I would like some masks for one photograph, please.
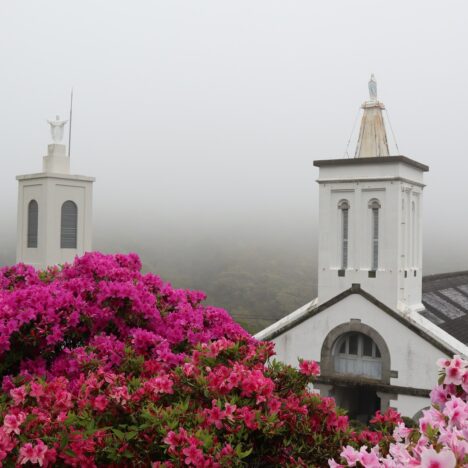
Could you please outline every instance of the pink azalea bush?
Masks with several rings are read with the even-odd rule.
[[[300,360],[298,369],[272,361],[273,345],[256,341],[230,318],[225,310],[203,305],[204,293],[175,289],[153,274],[142,275],[140,259],[135,255],[107,255],[92,253],[76,259],[73,264],[40,272],[21,264],[0,269],[0,466],[150,466],[154,467],[295,466],[417,467],[444,468],[461,467],[467,464],[467,419],[468,363],[460,358],[439,361],[442,371],[440,384],[432,393],[433,406],[424,413],[417,430],[405,428],[398,413],[391,409],[382,414],[378,412],[367,429],[353,433],[343,411],[337,408],[333,399],[321,397],[308,388],[320,369],[316,362]]]
[[[105,466],[201,467],[242,466],[325,466],[328,459],[338,457],[342,446],[367,441],[380,442],[383,436],[370,430],[357,436],[349,431],[346,417],[331,398],[322,398],[308,388],[319,371],[317,363],[302,360],[297,369],[269,360],[273,353],[272,345],[255,341],[221,309],[203,305],[204,293],[175,289],[153,274],[142,274],[140,259],[135,255],[107,255],[92,253],[76,259],[73,264],[40,272],[22,264],[0,269],[0,375],[3,381],[0,396],[0,466],[71,466],[82,467]]]
[[[329,466],[333,468],[343,467],[388,468],[418,467],[425,468],[455,468],[468,466],[468,361],[456,356],[452,359],[442,359],[437,362],[442,371],[438,386],[431,391],[431,407],[423,411],[423,415],[419,421],[419,427],[414,429],[408,428],[400,421],[394,420],[397,424],[389,437],[382,437],[376,445],[369,444],[358,447],[354,444],[347,445],[341,452],[339,463],[334,460],[329,460]],[[373,422],[378,422],[375,417]]]

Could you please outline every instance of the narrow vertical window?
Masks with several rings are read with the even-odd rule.
[[[379,261],[379,215],[380,205],[377,200],[373,200],[369,203],[369,207],[371,210],[371,271],[378,271]]]
[[[27,231],[27,248],[37,248],[38,244],[38,204],[36,200],[31,200],[28,205]]]
[[[401,267],[405,270],[407,265],[406,252],[406,241],[407,243],[406,234],[406,210],[405,201],[406,200],[402,199],[401,218],[401,242],[402,246],[401,255]]]
[[[61,238],[60,243],[61,248],[68,248],[77,249],[77,218],[78,212],[77,205],[72,201],[67,201],[63,203],[61,210]]]
[[[413,200],[412,205],[412,215],[411,213],[412,219],[412,264],[413,268],[417,268],[417,244],[418,244],[417,240],[416,217],[416,212],[415,203]]]
[[[341,211],[341,270],[346,270],[348,266],[348,258],[349,224],[349,203],[345,200],[339,203],[339,208]]]

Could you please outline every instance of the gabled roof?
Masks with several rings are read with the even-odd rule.
[[[468,357],[468,347],[425,317],[421,314],[416,312],[408,312],[404,313],[391,309],[376,298],[362,289],[359,284],[353,284],[352,287],[319,306],[316,299],[293,312],[255,335],[255,338],[262,340],[271,340],[277,337],[349,296],[353,294],[359,294],[396,320],[430,343],[441,351],[447,355],[460,354]]]

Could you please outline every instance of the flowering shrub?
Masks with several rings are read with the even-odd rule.
[[[325,466],[328,459],[338,456],[341,446],[371,440],[374,444],[383,441],[380,433],[369,431],[354,436],[347,427],[347,419],[331,398],[323,398],[308,390],[308,385],[319,372],[317,363],[302,360],[298,369],[268,360],[273,353],[272,344],[256,342],[221,309],[202,305],[203,293],[175,289],[152,274],[140,274],[141,263],[136,255],[105,255],[94,253],[76,259],[74,264],[39,272],[20,264],[0,270],[0,373],[2,380],[0,399],[0,465],[131,466],[177,467],[182,466]]]
[[[437,364],[441,367],[441,374],[438,385],[431,393],[432,406],[428,409],[423,411],[423,415],[419,422],[419,427],[414,429],[407,428],[396,416],[393,421],[395,426],[393,434],[385,436],[386,430],[381,431],[382,436],[376,445],[372,444],[363,445],[358,449],[352,445],[347,445],[341,452],[341,465],[333,460],[329,461],[329,467],[365,467],[372,468],[376,467],[397,468],[403,467],[440,468],[468,467],[468,361],[456,356],[452,359],[440,359]],[[378,422],[378,415],[373,422]],[[374,445],[370,450],[367,445]]]

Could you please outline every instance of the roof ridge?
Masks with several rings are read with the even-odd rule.
[[[468,277],[468,270],[463,270],[461,271],[453,272],[441,273],[423,276],[422,279],[423,281],[427,281],[441,279],[454,277],[458,276],[467,275]]]

